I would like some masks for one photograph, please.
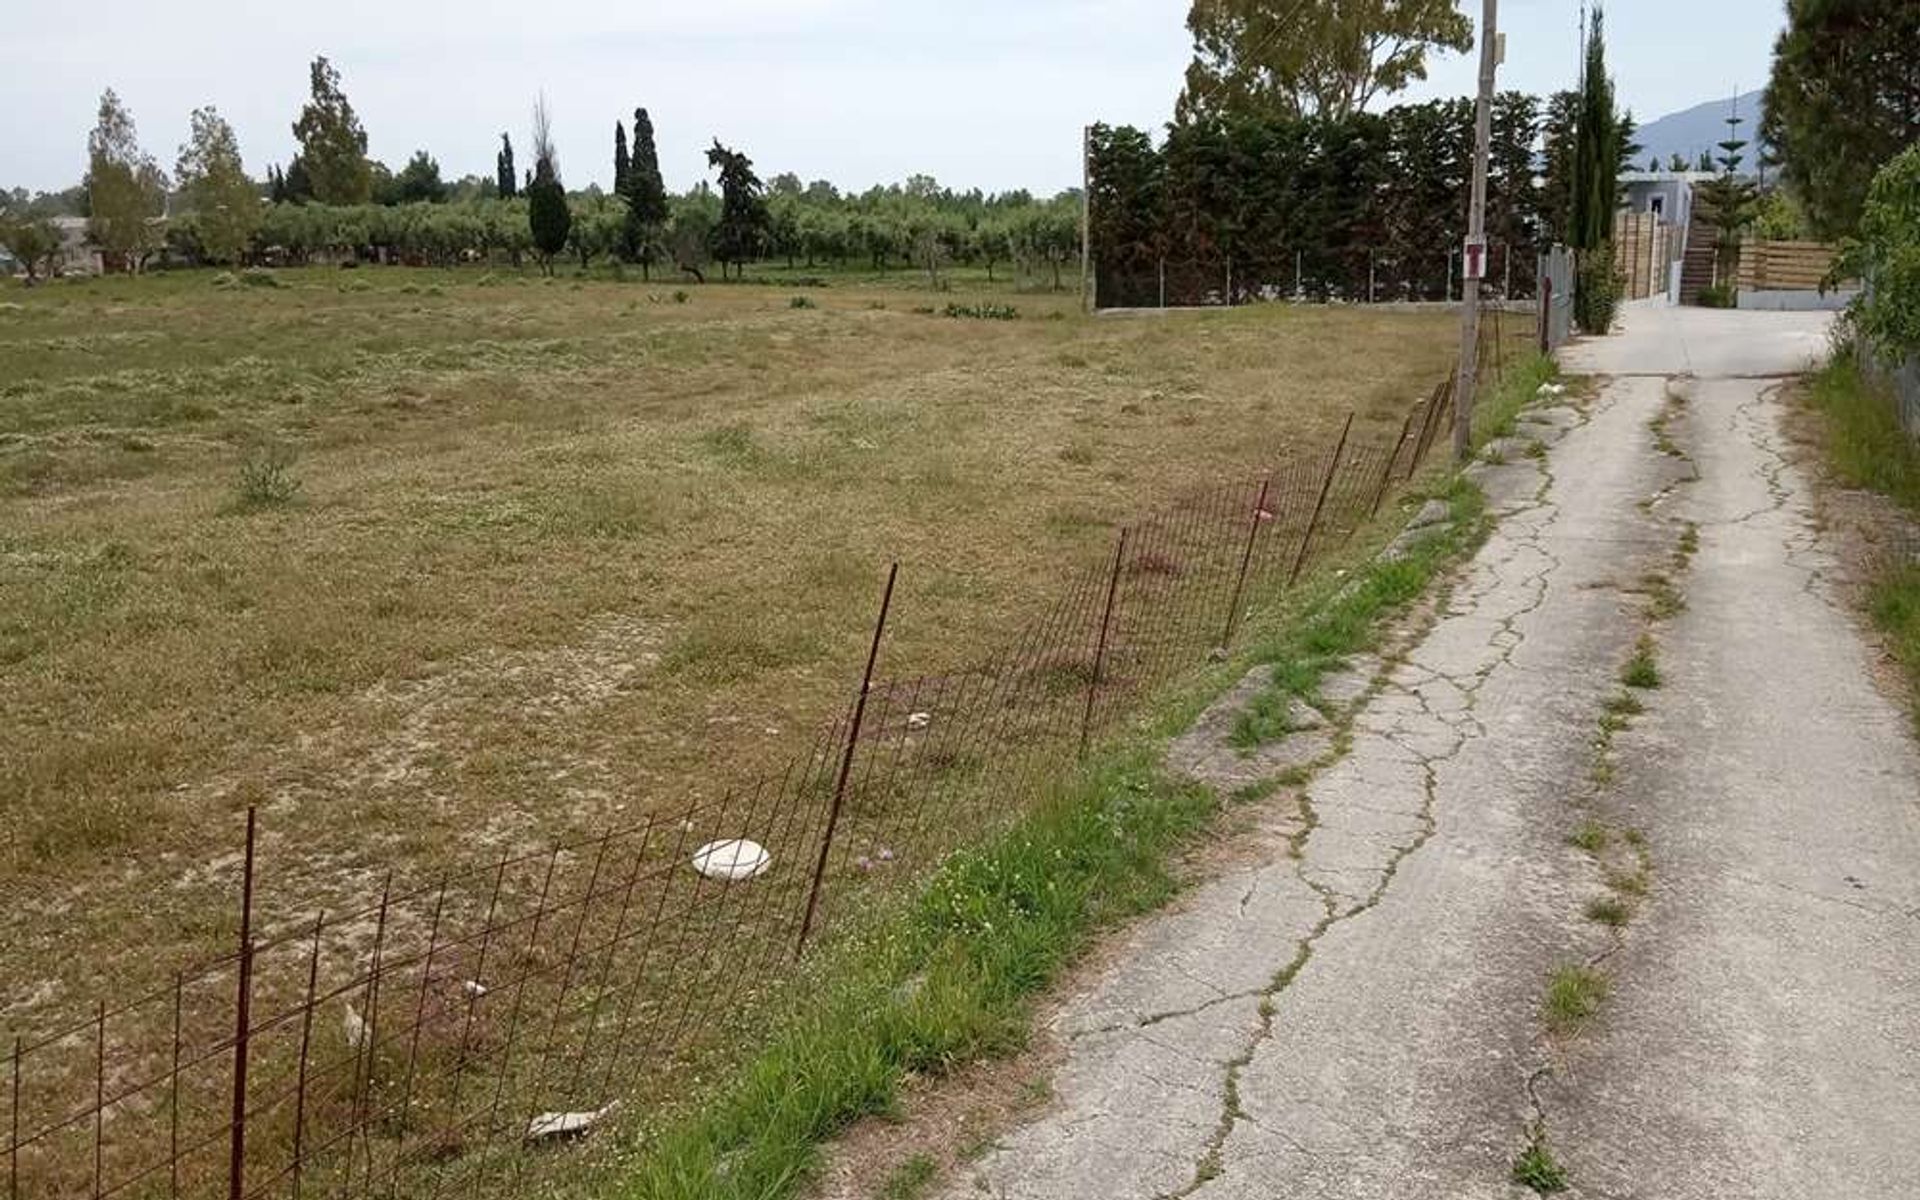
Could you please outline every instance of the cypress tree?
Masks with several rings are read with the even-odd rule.
[[[629,160],[628,145],[625,130],[621,122],[616,120],[614,144],[614,193],[623,197],[627,191],[629,171]]]
[[[634,111],[632,144],[625,174],[625,187],[620,191],[628,206],[621,234],[622,254],[642,266],[644,279],[650,277],[650,267],[658,252],[661,229],[669,215],[664,186],[659,167],[653,127],[647,110],[642,107]]]
[[[1617,176],[1621,139],[1615,111],[1613,85],[1606,73],[1602,12],[1596,7],[1586,50],[1585,76],[1579,103],[1574,147],[1572,208],[1568,240],[1575,250],[1592,250],[1609,240],[1618,191]]]
[[[552,258],[566,247],[572,224],[572,218],[558,170],[557,159],[550,137],[550,123],[545,101],[541,96],[534,109],[534,150],[536,157],[532,180],[527,189],[531,238],[547,273],[552,275]]]
[[[504,199],[511,199],[517,196],[519,188],[515,167],[513,150],[508,133],[502,132],[502,148],[496,157],[496,176],[499,195]]]

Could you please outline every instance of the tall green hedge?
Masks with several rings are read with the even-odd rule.
[[[1439,299],[1458,290],[1449,269],[1464,234],[1473,137],[1473,105],[1468,100],[1440,100],[1336,119],[1217,118],[1172,125],[1160,145],[1138,128],[1095,126],[1090,144],[1092,240],[1101,305],[1151,305],[1159,300],[1164,271],[1169,303],[1228,302],[1301,290],[1318,298]],[[1541,127],[1537,98],[1510,91],[1495,101],[1489,180],[1488,237],[1495,246],[1490,281],[1504,284],[1510,254],[1514,291],[1530,293],[1540,244],[1541,203],[1532,151]]]

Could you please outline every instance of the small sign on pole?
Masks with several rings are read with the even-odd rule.
[[[1462,280],[1480,280],[1485,277],[1487,241],[1484,235],[1468,235],[1463,243]]]

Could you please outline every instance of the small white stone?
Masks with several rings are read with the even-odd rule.
[[[924,711],[919,711],[910,714],[907,719],[907,725],[908,729],[917,731],[926,729],[930,724],[931,720],[931,714]]]
[[[767,850],[756,842],[745,839],[729,839],[707,843],[699,848],[692,857],[692,863],[696,871],[707,877],[732,881],[750,879],[763,873],[770,865],[771,857]]]
[[[573,1112],[544,1112],[530,1119],[526,1135],[526,1141],[554,1140],[582,1136],[615,1111],[618,1102],[611,1102],[597,1110]]]

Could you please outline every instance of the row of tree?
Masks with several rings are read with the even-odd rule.
[[[1464,234],[1473,142],[1473,104],[1463,99],[1401,105],[1376,114],[1356,110],[1341,116],[1203,116],[1172,124],[1160,144],[1141,129],[1096,126],[1091,135],[1091,238],[1100,304],[1128,305],[1156,303],[1167,264],[1174,264],[1175,304],[1293,292],[1357,299],[1439,299],[1448,293],[1450,265]],[[1515,290],[1531,289],[1535,256],[1545,241],[1566,240],[1574,219],[1594,220],[1576,185],[1578,102],[1571,92],[1543,105],[1535,97],[1510,91],[1497,97],[1493,111],[1487,214],[1487,237],[1512,261]],[[1607,142],[1616,168],[1631,150],[1631,125],[1621,116]],[[1611,203],[1598,215],[1610,222]]]
[[[1075,196],[996,209],[976,220],[914,201],[866,211],[858,201],[775,196],[768,198],[768,223],[747,258],[725,257],[726,266],[770,259],[795,267],[917,268],[938,277],[950,264],[981,266],[994,276],[1007,266],[1026,279],[1060,285],[1062,270],[1079,255],[1078,200]],[[166,221],[163,248],[172,262],[307,263],[365,258],[405,264],[449,266],[472,262],[522,263],[542,256],[533,234],[530,196],[433,204],[331,206],[317,203],[263,206],[242,252],[219,259],[207,248],[220,223],[199,212],[185,212]],[[586,265],[615,259],[649,271],[660,265],[700,275],[737,247],[716,237],[724,215],[723,194],[704,186],[666,198],[666,219],[644,228],[636,245],[629,206],[616,196],[576,193],[566,198],[567,221],[553,255]]]
[[[443,263],[529,256],[549,267],[560,256],[619,258],[648,272],[663,262],[702,278],[711,261],[736,274],[761,258],[785,258],[790,265],[865,263],[876,269],[911,264],[936,276],[948,263],[1013,264],[1032,277],[1048,271],[1056,287],[1079,242],[1077,192],[1042,201],[1026,193],[956,193],[923,176],[856,195],[786,174],[764,184],[746,155],[715,141],[706,156],[719,190],[704,182],[676,197],[663,184],[651,119],[643,107],[614,128],[614,192],[594,186],[569,194],[563,183],[543,98],[533,109],[533,166],[518,172],[511,134],[502,133],[493,179],[446,185],[432,157],[422,150],[396,177],[365,156],[366,136],[331,64],[323,57],[311,64],[311,96],[292,127],[301,149],[286,168],[271,167],[263,183],[247,176],[232,127],[211,107],[193,113],[190,142],[181,147],[173,182],[139,145],[131,112],[110,89],[102,98],[83,191],[90,239],[112,265],[135,269],[159,251],[186,262],[308,261],[369,255],[392,261]],[[0,236],[30,268],[59,244],[21,197],[0,197]]]

